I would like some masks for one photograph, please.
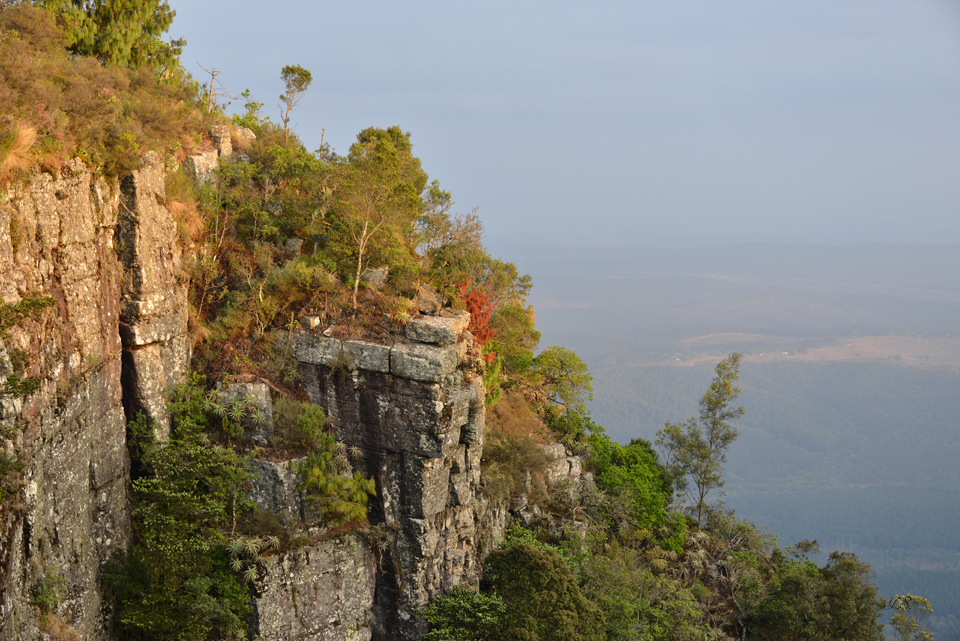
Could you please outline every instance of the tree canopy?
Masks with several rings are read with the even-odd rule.
[[[68,47],[76,54],[96,57],[109,64],[125,66],[149,66],[161,71],[172,67],[186,42],[183,38],[164,42],[160,36],[168,31],[176,14],[166,0],[37,0],[36,4],[55,13],[65,29]]]
[[[706,497],[710,491],[723,486],[723,465],[726,461],[726,450],[737,437],[739,432],[730,424],[744,415],[744,407],[732,405],[740,395],[742,389],[734,384],[739,380],[739,367],[743,353],[734,353],[716,365],[714,379],[701,399],[699,417],[694,417],[681,424],[667,423],[664,429],[658,431],[656,444],[662,447],[666,455],[667,468],[672,472],[677,489],[686,493],[694,505],[698,527],[702,525]]]

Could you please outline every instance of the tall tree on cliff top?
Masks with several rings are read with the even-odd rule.
[[[183,38],[164,42],[159,36],[169,30],[176,13],[165,0],[36,0],[37,5],[55,13],[65,29],[68,48],[76,54],[96,57],[106,63],[127,66],[149,66],[162,73],[174,64],[186,42]]]
[[[744,411],[742,406],[732,407],[742,390],[734,384],[739,380],[739,367],[743,353],[734,353],[716,365],[714,378],[708,390],[701,399],[699,416],[679,424],[667,423],[664,429],[658,431],[656,444],[663,449],[668,469],[674,474],[676,489],[686,493],[696,507],[698,529],[701,525],[707,494],[712,490],[723,486],[723,465],[726,461],[726,450],[737,437],[739,432],[729,423],[743,417]]]
[[[285,85],[286,91],[280,98],[281,119],[284,127],[284,138],[286,142],[289,138],[289,131],[290,113],[300,100],[312,81],[312,73],[299,65],[287,65],[282,68],[281,78]]]
[[[400,240],[412,235],[414,222],[424,209],[421,194],[427,185],[427,174],[422,170],[419,159],[413,156],[409,135],[396,126],[385,129],[369,128],[359,133],[357,142],[352,145],[343,167],[342,179],[338,191],[337,209],[340,216],[344,234],[356,251],[356,268],[353,291],[353,308],[357,308],[357,293],[364,270],[364,260],[375,237],[392,235]]]

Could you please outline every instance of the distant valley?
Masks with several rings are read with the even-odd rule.
[[[745,245],[722,247],[577,249],[510,246],[501,252],[534,277],[533,296],[542,347],[558,344],[573,348],[589,366],[594,378],[593,418],[620,442],[638,436],[653,440],[665,421],[681,421],[697,413],[697,402],[710,380],[714,363],[732,351],[745,351],[741,382],[746,413],[726,464],[726,503],[742,515],[780,535],[780,545],[818,537],[825,550],[853,550],[873,565],[883,594],[914,592],[932,598],[938,641],[960,639],[960,468],[960,246],[801,246]]]

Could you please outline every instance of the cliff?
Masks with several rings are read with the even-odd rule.
[[[491,505],[480,492],[480,460],[484,435],[484,389],[479,376],[474,372],[473,337],[465,330],[470,316],[452,314],[448,317],[413,320],[406,325],[406,340],[387,345],[329,337],[306,331],[298,335],[295,348],[301,375],[311,400],[327,408],[340,440],[362,451],[360,471],[376,479],[377,495],[368,508],[370,523],[396,533],[378,565],[374,605],[374,638],[416,639],[426,630],[416,612],[438,594],[447,593],[454,585],[475,586],[480,578],[482,551],[502,540],[506,515],[503,505]]]
[[[99,577],[104,560],[130,540],[130,469],[125,423],[141,410],[153,418],[161,440],[170,432],[165,392],[180,380],[190,361],[184,252],[176,221],[166,205],[163,163],[152,153],[144,156],[139,169],[116,180],[96,176],[75,160],[59,178],[44,173],[7,192],[0,203],[0,292],[7,307],[49,295],[56,302],[11,326],[0,340],[0,376],[16,375],[39,383],[35,392],[2,395],[1,426],[5,455],[22,463],[5,472],[12,491],[5,499],[0,546],[0,637],[13,639],[76,638],[107,641],[119,637],[112,623],[112,606]],[[455,585],[477,585],[483,551],[503,539],[506,507],[486,501],[480,490],[480,458],[484,435],[484,394],[466,314],[412,320],[390,344],[336,338],[305,329],[293,335],[300,375],[309,398],[327,410],[340,440],[361,452],[357,468],[376,481],[377,493],[368,506],[371,527],[364,532],[331,532],[300,493],[293,461],[253,460],[252,499],[302,536],[298,546],[264,557],[262,572],[251,589],[250,634],[270,639],[415,639],[425,630],[416,610]],[[270,389],[255,381],[236,392],[255,397],[270,412]],[[270,438],[268,422],[249,438]]]
[[[40,173],[27,184],[8,190],[0,203],[0,293],[6,306],[48,295],[56,303],[11,327],[0,340],[0,377],[15,374],[38,381],[35,393],[3,395],[0,422],[7,457],[17,456],[23,468],[6,472],[16,490],[4,502],[0,539],[1,637],[12,639],[38,639],[42,630],[71,629],[83,639],[112,639],[111,609],[99,580],[100,566],[113,550],[130,540],[129,473],[124,411],[144,409],[164,424],[163,389],[174,382],[187,365],[189,354],[185,309],[186,294],[175,222],[164,204],[164,166],[152,152],[143,157],[140,169],[117,181],[96,176],[75,159],[58,178]]]

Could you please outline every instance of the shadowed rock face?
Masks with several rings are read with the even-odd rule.
[[[0,422],[4,448],[24,461],[22,494],[5,499],[0,530],[0,639],[41,638],[45,624],[37,617],[31,594],[42,585],[56,585],[59,598],[49,614],[87,641],[115,639],[109,603],[102,594],[98,576],[101,566],[115,548],[125,545],[131,536],[128,508],[129,462],[126,447],[124,400],[160,419],[164,418],[162,388],[177,380],[187,366],[185,284],[178,281],[180,253],[175,222],[163,203],[163,165],[155,154],[146,154],[139,170],[119,181],[93,177],[78,159],[71,162],[58,178],[44,173],[0,196],[0,294],[8,305],[32,296],[52,296],[57,304],[20,323],[0,339],[0,378],[15,370],[13,356],[27,364],[23,375],[40,379],[40,390],[27,396],[3,399]]]
[[[303,382],[312,401],[325,407],[341,440],[364,451],[360,471],[376,479],[377,495],[368,508],[372,524],[391,526],[397,531],[396,542],[383,556],[377,576],[373,624],[373,639],[415,639],[425,630],[416,610],[456,585],[476,585],[480,574],[480,549],[502,540],[506,510],[489,505],[480,492],[480,464],[484,427],[484,391],[481,379],[470,371],[472,364],[465,356],[472,340],[463,318],[433,319],[421,328],[409,328],[407,336],[432,341],[383,344],[333,339],[310,332],[301,332],[294,343]]]

